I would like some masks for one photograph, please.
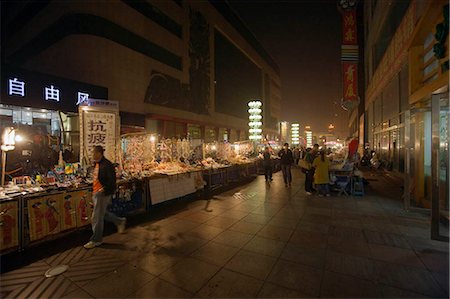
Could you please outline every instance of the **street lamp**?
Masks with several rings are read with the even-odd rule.
[[[248,104],[249,110],[248,108],[249,116],[249,138],[254,141],[261,140],[262,138],[262,111],[261,107],[262,105],[261,101],[257,100],[255,101],[250,101]]]
[[[291,143],[294,145],[299,145],[299,128],[299,124],[297,123],[293,123],[291,126]]]
[[[1,185],[4,186],[5,179],[6,165],[6,160],[7,152],[13,150],[14,150],[15,146],[16,138],[17,136],[18,141],[23,139],[19,136],[20,135],[16,136],[15,131],[16,130],[12,127],[6,127],[4,131],[2,137],[2,143],[1,147],[2,155],[2,170],[1,181]]]

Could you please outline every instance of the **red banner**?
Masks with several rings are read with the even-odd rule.
[[[343,14],[343,44],[346,45],[356,45],[357,43],[357,35],[356,14],[356,10],[352,9],[354,10],[345,11]]]
[[[343,95],[343,100],[346,101],[358,101],[358,64],[355,62],[344,62],[342,63],[343,73],[343,80],[344,84]]]

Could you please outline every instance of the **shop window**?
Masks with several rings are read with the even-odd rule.
[[[216,129],[213,127],[208,127],[208,125],[205,129],[205,142],[210,142],[217,141],[216,133]]]
[[[201,131],[201,127],[199,125],[195,125],[189,124],[188,127],[188,133],[190,138],[195,139],[201,139],[202,137]]]
[[[405,0],[403,1],[395,1],[393,4],[379,35],[379,37],[375,43],[374,51],[373,60],[374,69],[376,69],[381,61],[388,47],[408,8],[411,0]]]
[[[220,128],[219,131],[219,141],[228,141],[228,130],[225,128]]]

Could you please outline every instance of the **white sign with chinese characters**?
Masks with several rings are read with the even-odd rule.
[[[92,152],[94,147],[98,145],[102,146],[105,150],[105,156],[109,161],[115,162],[116,154],[116,114],[107,112],[85,111],[83,113],[83,150],[89,161],[92,161]]]
[[[9,79],[9,85],[8,94],[11,96],[19,96],[24,97],[25,95],[25,82],[21,81],[20,81],[16,78],[12,79],[14,80]]]
[[[60,102],[60,93],[59,89],[57,89],[52,85],[49,87],[45,87],[45,100],[52,101]]]
[[[84,103],[88,102],[89,98],[89,94],[87,93],[82,92],[78,92],[78,97],[77,104],[75,105],[80,105]]]

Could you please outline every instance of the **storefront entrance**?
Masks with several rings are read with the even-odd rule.
[[[449,211],[449,199],[450,195],[449,190],[450,181],[449,168],[449,145],[450,135],[449,124],[450,126],[449,118],[450,110],[448,93],[432,95],[431,107],[432,149],[432,157],[431,161],[432,165],[432,227],[431,235],[432,239],[443,240],[449,241],[448,231]],[[442,229],[444,225],[447,226],[447,229]]]
[[[450,193],[449,188],[450,183],[449,164],[449,142],[450,138],[449,121],[449,100],[448,93],[440,93],[432,96],[431,100],[422,102],[406,113],[405,118],[406,166],[404,198],[405,210],[423,210],[431,212],[431,219],[432,223],[431,238],[438,240],[448,240],[449,202]]]

